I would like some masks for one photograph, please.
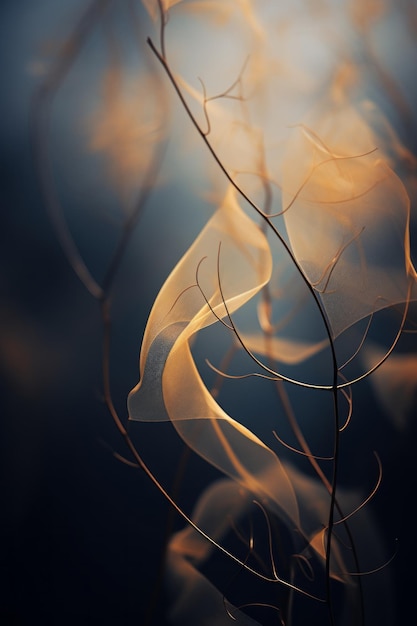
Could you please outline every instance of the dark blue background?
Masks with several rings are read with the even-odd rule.
[[[0,135],[1,186],[0,243],[1,444],[0,561],[0,625],[10,626],[52,625],[164,625],[165,599],[161,593],[152,601],[162,555],[169,508],[161,495],[143,474],[113,458],[112,450],[125,454],[122,442],[101,399],[101,321],[97,302],[90,298],[64,258],[46,213],[35,172],[29,132],[29,101],[39,78],[27,72],[43,34],[55,26],[54,2],[2,1],[0,8],[0,52],[2,57]],[[372,446],[380,452],[384,468],[384,483],[373,506],[388,545],[398,534],[401,544],[393,569],[397,585],[397,625],[414,624],[415,564],[417,558],[413,508],[416,489],[415,449],[416,425],[412,424],[404,438],[376,411],[370,389],[365,389],[361,402],[370,409],[368,433],[373,435]],[[115,298],[112,364],[112,391],[121,416],[126,414],[125,399],[138,377],[137,363],[141,336],[154,295],[187,241],[191,242],[199,227],[192,223],[175,248],[171,246],[170,227],[150,226],[149,241],[158,243],[158,260],[151,264],[149,253],[132,252],[125,265],[119,293],[124,297]],[[84,243],[98,267],[115,240],[110,226],[89,230]],[[172,474],[179,450],[165,449],[161,439],[161,453],[165,455],[167,478]],[[360,439],[353,427],[350,444],[355,459],[362,447],[368,451],[366,438]],[[65,166],[76,175],[79,165],[67,161]],[[73,189],[68,197],[69,205],[79,198]],[[175,200],[159,195],[154,204]],[[372,455],[368,474],[375,475]],[[411,149],[416,137],[407,136]],[[137,264],[134,270],[129,269],[129,259]],[[181,204],[181,189],[175,202]]]

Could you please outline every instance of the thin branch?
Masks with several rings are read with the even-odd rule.
[[[374,454],[378,464],[378,478],[376,483],[370,494],[366,497],[364,501],[352,511],[339,520],[335,521],[335,525],[343,523],[357,513],[374,497],[378,490],[380,486],[382,479],[382,465],[378,455],[374,450]]]
[[[90,3],[77,24],[71,37],[63,47],[61,53],[44,80],[35,93],[31,104],[30,117],[31,140],[37,174],[45,204],[58,239],[69,262],[74,271],[89,292],[96,298],[100,299],[103,295],[101,287],[91,274],[83,259],[68,227],[60,201],[55,187],[51,159],[48,149],[48,143],[51,108],[55,97],[61,85],[76,59],[79,55],[98,20],[110,4],[112,0],[95,0]]]

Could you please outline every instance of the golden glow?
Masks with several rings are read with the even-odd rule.
[[[99,105],[89,119],[88,148],[105,159],[106,188],[115,187],[126,204],[120,239],[102,283],[93,281],[67,228],[47,184],[45,194],[68,256],[84,284],[100,302],[105,331],[103,379],[105,403],[134,460],[189,525],[172,535],[167,550],[167,583],[172,593],[169,615],[175,625],[211,624],[262,624],[245,609],[266,608],[284,626],[307,622],[296,612],[307,602],[317,610],[322,626],[338,626],[346,610],[346,623],[368,626],[363,609],[363,572],[382,571],[388,562],[369,505],[381,485],[383,465],[379,458],[360,486],[342,488],[340,474],[348,483],[367,424],[382,408],[399,430],[406,430],[417,387],[416,352],[395,353],[413,326],[412,309],[417,293],[410,235],[417,198],[415,145],[405,139],[414,112],[404,87],[409,77],[404,63],[395,73],[396,53],[391,57],[384,38],[388,27],[401,24],[403,36],[417,63],[413,29],[392,0],[271,2],[267,0],[143,0],[142,16],[150,33],[135,32],[147,49],[138,72],[124,66],[110,25],[111,62],[102,75]],[[138,381],[128,396],[128,416],[137,439],[148,427],[170,435],[188,451],[173,473],[182,479],[194,462],[223,478],[212,482],[203,475],[195,504],[183,506],[176,487],[171,491],[164,485],[165,458],[160,441],[146,451],[153,467],[148,466],[116,410],[110,391],[110,314],[114,284],[130,237],[149,197],[148,221],[159,235],[153,239],[140,229],[133,255],[142,272],[129,297],[149,286],[155,268],[166,276],[165,258],[176,257],[153,302],[141,343]],[[232,600],[235,581],[245,577],[274,588],[273,601],[254,598]],[[369,381],[379,404],[357,420],[355,392]],[[213,581],[202,572],[219,554],[234,568],[223,582]],[[363,565],[361,549],[372,562],[370,567]],[[189,234],[198,222],[199,230],[192,242]],[[201,475],[190,469],[192,486]],[[388,567],[384,586],[390,588]],[[174,253],[168,246],[180,241]]]

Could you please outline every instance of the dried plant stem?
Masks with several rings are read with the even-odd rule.
[[[332,362],[332,383],[330,388],[333,396],[334,418],[334,427],[333,474],[331,484],[331,496],[327,528],[326,561],[326,601],[328,606],[330,626],[335,626],[334,610],[331,586],[330,568],[332,537],[338,478],[338,470],[340,451],[340,428],[338,390],[338,369],[336,352],[328,319],[316,292],[297,261],[291,249],[279,231],[267,216],[236,182],[226,168],[210,141],[207,134],[200,126],[192,112],[167,61],[165,47],[161,54],[155,46],[152,39],[148,37],[147,42],[166,73],[187,115],[223,174],[237,192],[256,212],[273,232],[284,248],[313,298],[316,304],[323,322],[330,346]],[[234,325],[229,315],[229,319],[235,331]]]
[[[56,93],[69,71],[75,60],[80,53],[97,21],[113,0],[93,0],[82,15],[73,32],[71,37],[64,46],[59,57],[35,94],[32,104],[30,121],[32,145],[35,166],[48,213],[55,230],[58,240],[72,268],[86,288],[96,298],[101,298],[103,294],[101,288],[86,266],[70,232],[55,187],[51,161],[48,149],[48,141],[50,117],[50,113]]]

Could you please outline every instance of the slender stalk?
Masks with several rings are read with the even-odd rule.
[[[148,36],[148,44],[165,71],[178,96],[185,111],[211,155],[228,181],[243,199],[247,202],[272,230],[284,248],[313,298],[316,304],[323,322],[330,346],[333,372],[331,389],[333,394],[334,414],[334,453],[333,472],[327,531],[326,560],[326,601],[328,606],[330,626],[335,626],[330,574],[331,546],[331,540],[334,523],[334,516],[338,475],[338,468],[340,441],[339,424],[338,380],[338,371],[337,358],[330,325],[323,307],[315,290],[301,268],[288,244],[275,226],[267,216],[236,182],[224,165],[211,143],[207,134],[201,128],[190,108],[167,62],[165,50],[161,54]]]
[[[93,28],[112,0],[95,0],[90,3],[77,24],[71,37],[63,47],[62,51],[46,78],[35,93],[32,103],[30,114],[30,121],[33,156],[42,193],[50,219],[62,248],[72,268],[86,288],[96,298],[101,298],[103,294],[100,286],[87,268],[69,229],[54,185],[51,159],[48,150],[48,140],[51,109],[56,93],[85,44]]]

